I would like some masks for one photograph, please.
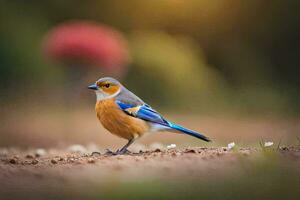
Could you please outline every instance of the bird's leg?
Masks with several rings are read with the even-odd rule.
[[[112,151],[108,149],[106,149],[106,151],[105,155],[122,155],[126,153],[130,153],[130,151],[126,149],[134,142],[135,139],[130,139],[126,145],[125,145],[120,149],[115,152]]]
[[[116,154],[121,155],[126,153],[130,153],[131,152],[126,149],[136,140],[134,139],[130,139],[126,145],[121,148],[122,149],[117,150]]]

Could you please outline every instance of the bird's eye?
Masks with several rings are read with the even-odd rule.
[[[107,89],[108,88],[110,87],[110,83],[109,85],[108,83],[104,85]]]

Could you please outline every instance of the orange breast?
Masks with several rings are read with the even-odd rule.
[[[126,139],[131,139],[139,137],[149,130],[149,128],[148,124],[144,121],[140,119],[130,116],[123,112],[116,104],[114,100],[115,99],[107,99],[109,100],[98,101],[96,104],[95,108],[97,115],[98,118],[104,127],[105,128],[113,134]]]

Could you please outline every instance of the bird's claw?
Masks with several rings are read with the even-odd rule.
[[[115,152],[112,151],[108,149],[106,149],[106,151],[105,155],[110,155],[111,156],[118,155],[122,155],[127,154],[128,155],[132,153],[128,150],[126,149],[122,150],[124,149],[119,149]]]
[[[124,149],[119,149],[119,151],[118,149],[116,153],[119,155],[122,155],[127,154],[128,155],[132,153],[133,152],[128,151],[130,150]]]

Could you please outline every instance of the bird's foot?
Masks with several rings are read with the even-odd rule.
[[[108,149],[106,149],[105,155],[111,155],[109,156],[116,155],[117,155],[117,152],[114,152]]]
[[[128,150],[126,149],[120,149],[115,152],[112,151],[108,149],[106,149],[106,151],[105,155],[113,156],[118,155],[123,155],[127,154],[128,155],[132,153]]]
[[[117,149],[117,153],[116,151],[117,155],[125,155],[123,154],[129,155],[133,153],[126,149],[119,149],[118,151]]]

